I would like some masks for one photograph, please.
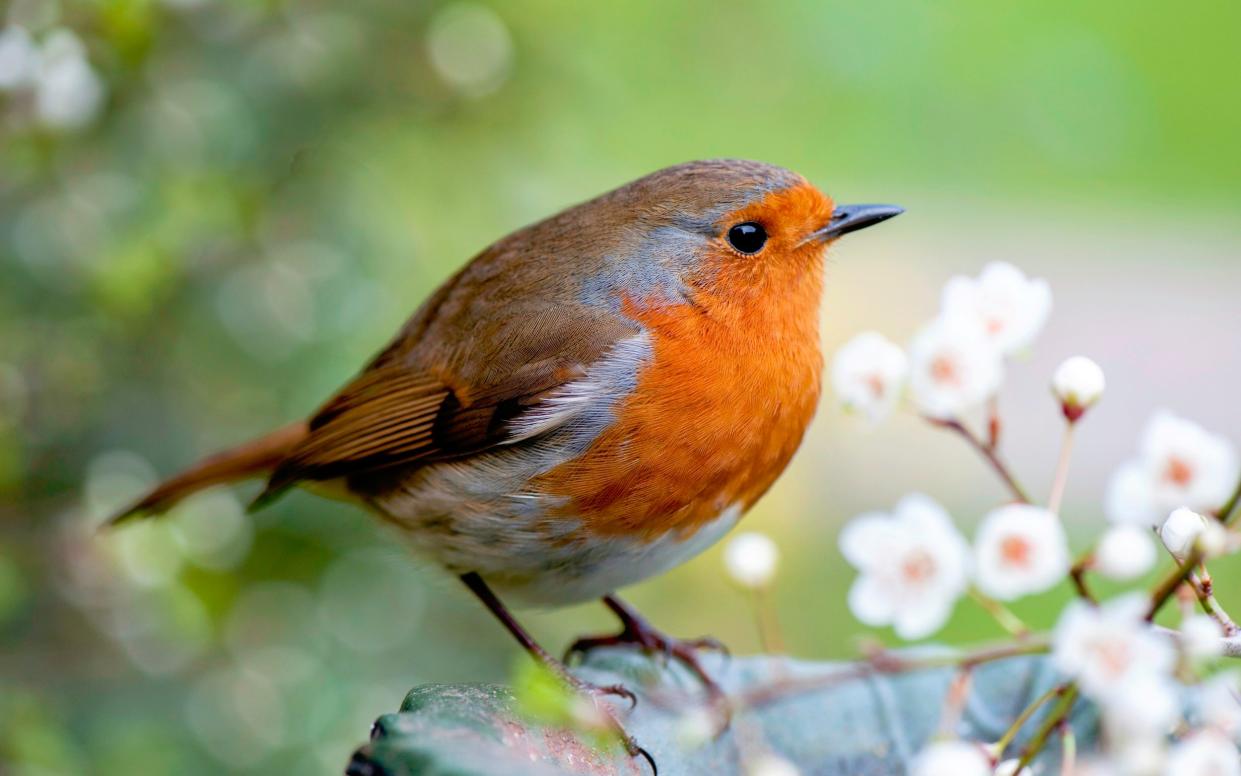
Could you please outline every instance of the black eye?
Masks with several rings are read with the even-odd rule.
[[[738,251],[747,254],[755,254],[763,248],[767,239],[767,234],[762,225],[752,222],[747,222],[731,227],[728,233],[728,242]]]

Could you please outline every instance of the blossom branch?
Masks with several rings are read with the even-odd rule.
[[[1075,424],[1071,422],[1066,425],[1051,492],[1048,502],[1048,510],[1058,515],[1066,486],[1074,439]]]
[[[748,689],[731,697],[729,703],[734,713],[747,708],[752,708],[852,681],[880,675],[892,675],[937,668],[956,667],[966,670],[987,663],[1014,657],[1046,653],[1050,651],[1050,641],[1044,637],[1034,637],[1021,641],[984,646],[971,651],[943,653],[917,657],[895,655],[885,651],[872,655],[869,659],[848,668],[819,676],[785,678]]]
[[[1039,728],[1034,737],[1023,753],[1017,767],[1013,770],[1018,774],[1030,764],[1046,745],[1051,735],[1068,717],[1078,696],[1078,690],[1075,683],[1071,683],[1061,688],[1059,703],[1055,705],[1045,721]]]
[[[1218,520],[1226,525],[1230,525],[1238,513],[1237,508],[1238,504],[1241,503],[1241,480],[1240,478],[1233,492],[1229,498],[1216,513]]]
[[[1189,583],[1203,610],[1220,625],[1226,637],[1234,636],[1241,630],[1220,604],[1213,594],[1213,581],[1206,569],[1204,564],[1201,569],[1201,573],[1191,573]]]
[[[1094,560],[1094,551],[1090,550],[1083,554],[1070,568],[1069,577],[1079,597],[1093,604],[1097,604],[1097,599],[1089,589],[1084,575]]]
[[[982,441],[958,420],[954,418],[946,419],[927,417],[928,421],[934,425],[953,431],[961,436],[987,460],[1017,501],[1024,503],[1032,503],[1027,493],[1022,486],[1018,483],[1008,467],[999,457],[997,451]]]

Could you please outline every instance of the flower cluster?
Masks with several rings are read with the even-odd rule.
[[[37,42],[25,28],[14,24],[0,30],[0,96],[7,95],[16,119],[32,118],[39,126],[57,130],[75,130],[90,124],[102,108],[106,92],[104,84],[90,63],[84,45],[74,33],[66,29],[54,29]]]
[[[1103,715],[1104,744],[1073,772],[1126,775],[1241,774],[1241,755],[1233,741],[1241,734],[1241,682],[1230,672],[1209,678],[1223,654],[1241,655],[1240,630],[1216,599],[1205,561],[1241,550],[1241,538],[1231,526],[1241,495],[1241,461],[1232,442],[1166,410],[1155,413],[1142,434],[1138,455],[1117,470],[1101,502],[1109,521],[1093,546],[1073,561],[1060,511],[1077,424],[1102,397],[1106,382],[1100,366],[1082,355],[1066,359],[1048,380],[1065,422],[1063,446],[1048,499],[1036,504],[1000,456],[997,394],[1005,374],[1005,360],[1030,347],[1046,321],[1052,304],[1049,286],[1006,263],[993,263],[976,278],[954,277],[945,285],[938,316],[915,334],[906,351],[876,332],[862,333],[838,350],[832,366],[832,382],[842,405],[876,422],[907,406],[935,426],[962,435],[997,472],[1012,496],[980,518],[971,546],[944,507],[925,494],[906,495],[890,513],[863,513],[844,526],[839,541],[841,554],[859,572],[847,599],[852,613],[867,626],[891,626],[901,639],[923,639],[945,626],[958,600],[968,594],[1014,636],[1017,653],[1048,652],[1063,681],[1022,716],[1016,727],[1030,723],[1043,703],[1050,708],[1027,749],[1009,752],[1017,728],[996,742],[944,739],[933,742],[916,759],[911,772],[921,776],[1029,774],[1031,762],[1059,732],[1065,735],[1064,759],[1076,757],[1066,720],[1080,697],[1093,702]],[[1007,602],[1071,584],[1077,593],[1047,637],[1037,636],[1006,607]],[[1172,570],[1148,592],[1128,591],[1100,603],[1089,588],[1089,573],[1128,583],[1147,575],[1159,560],[1156,536],[1166,550]],[[1169,601],[1180,603],[1178,628],[1155,626],[1154,617]],[[985,408],[984,434],[971,431],[972,415]]]

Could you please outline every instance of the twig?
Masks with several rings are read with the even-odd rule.
[[[1241,501],[1241,478],[1228,500],[1215,513],[1217,518],[1227,526],[1235,519],[1237,506]]]
[[[939,725],[940,735],[944,737],[953,737],[968,700],[973,681],[973,666],[964,666],[959,668],[950,686],[946,695]]]
[[[1007,607],[998,601],[986,595],[976,588],[971,586],[968,591],[970,597],[982,607],[1003,628],[1012,635],[1018,638],[1024,638],[1031,633],[1029,626]]]
[[[1220,656],[1230,658],[1241,658],[1241,635],[1225,637],[1220,640]],[[1173,639],[1180,639],[1181,635],[1179,631],[1162,626],[1154,625],[1154,630],[1167,636]]]
[[[1020,642],[1011,642],[981,647],[972,651],[946,653],[921,657],[903,657],[886,653],[875,654],[869,660],[829,674],[810,677],[789,677],[747,689],[733,696],[730,701],[734,711],[766,704],[793,696],[827,688],[851,681],[882,675],[907,673],[913,671],[956,666],[969,669],[986,663],[1013,657],[1046,653],[1051,649],[1048,638],[1032,637]]]
[[[1070,422],[1066,424],[1052,488],[1048,503],[1048,510],[1054,514],[1059,514],[1066,485],[1073,447],[1075,424]]]
[[[1073,565],[1070,569],[1069,576],[1079,597],[1093,604],[1098,601],[1089,589],[1085,577],[1085,573],[1092,565],[1094,561],[1094,549],[1092,548],[1082,555]]]
[[[1051,734],[1063,721],[1067,719],[1077,698],[1078,692],[1076,684],[1071,683],[1061,688],[1059,703],[1055,705],[1045,721],[1039,728],[1034,737],[1024,751],[1017,767],[1014,772],[1019,773],[1038,755],[1045,746]]]
[[[763,588],[754,590],[754,602],[756,621],[760,643],[765,654],[782,654],[786,651],[781,629],[773,602],[767,590]]]
[[[1032,503],[1027,493],[1017,481],[1007,466],[999,457],[997,452],[982,441],[976,436],[957,419],[942,419],[927,417],[928,421],[934,425],[954,431],[960,435],[988,461],[1017,501],[1024,503]]]
[[[1175,568],[1152,590],[1151,601],[1147,611],[1145,619],[1151,621],[1166,602],[1189,577],[1193,572],[1194,568],[1203,560],[1204,554],[1201,548],[1196,544],[1184,562]]]
[[[1201,574],[1192,572],[1189,578],[1189,583],[1203,610],[1220,625],[1226,637],[1234,636],[1241,630],[1219,603],[1213,593],[1213,581],[1206,569],[1205,564],[1201,568]]]
[[[1076,762],[1077,744],[1075,734],[1071,725],[1067,725],[1067,720],[1061,724],[1062,744],[1063,748],[1061,764],[1061,776],[1074,776],[1076,769]]]
[[[1016,737],[1024,725],[1041,707],[1054,698],[1060,695],[1065,690],[1067,685],[1061,684],[1053,687],[1035,700],[1023,710],[1000,738],[994,745],[994,754],[999,759],[1003,759],[1004,752]]]

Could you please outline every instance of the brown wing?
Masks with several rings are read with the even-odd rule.
[[[275,467],[267,486],[251,508],[264,506],[300,480],[324,481],[407,465],[463,457],[511,440],[510,422],[554,389],[581,376],[589,365],[619,340],[636,332],[632,324],[619,317],[590,310],[560,307],[551,311],[517,316],[505,325],[470,332],[473,336],[453,347],[420,348],[413,332],[427,336],[424,326],[408,330],[310,418],[308,435]]]

